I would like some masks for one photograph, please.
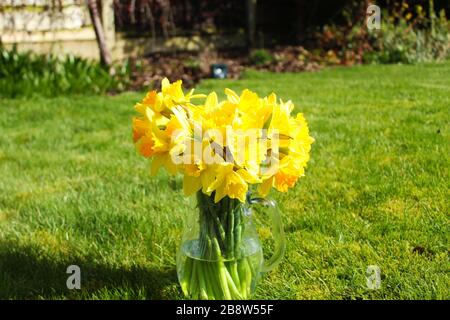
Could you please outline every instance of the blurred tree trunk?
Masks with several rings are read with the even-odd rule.
[[[112,61],[111,53],[107,44],[106,39],[101,21],[96,0],[87,0],[88,9],[90,14],[91,20],[93,25],[100,54],[100,59],[102,64],[109,67],[111,65]]]
[[[307,23],[306,18],[307,20],[308,5],[305,0],[297,0],[296,3],[296,7],[295,9],[297,14],[295,22],[295,26],[296,36],[295,36],[297,43],[303,43],[306,37]],[[316,3],[316,7],[318,1],[314,1],[313,4]]]
[[[256,20],[256,10],[257,0],[248,0],[246,1],[247,21],[247,44],[249,48],[255,47]]]

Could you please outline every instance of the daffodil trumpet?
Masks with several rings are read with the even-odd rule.
[[[192,232],[185,236],[177,258],[178,274],[182,290],[187,298],[202,299],[246,299],[251,297],[262,270],[271,269],[263,266],[262,253],[256,231],[251,222],[249,190],[254,190],[258,197],[259,208],[272,212],[278,227],[274,229],[282,239],[281,219],[272,202],[264,200],[272,188],[284,193],[292,188],[304,174],[313,141],[304,116],[300,113],[293,115],[294,106],[291,101],[283,102],[273,93],[263,98],[246,88],[240,95],[229,89],[225,89],[225,99],[220,100],[214,91],[206,95],[194,94],[194,90],[184,94],[181,80],[172,83],[163,78],[161,91],[152,90],[134,107],[140,115],[133,119],[133,138],[137,151],[143,156],[151,160],[151,174],[156,175],[160,168],[165,168],[169,174],[181,173],[183,177],[183,191],[186,196],[196,195],[197,215],[190,218]],[[271,260],[272,266],[279,262],[284,251],[283,241],[278,241],[277,252]]]

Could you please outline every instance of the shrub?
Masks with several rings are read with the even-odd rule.
[[[261,65],[269,63],[273,61],[275,59],[274,58],[268,50],[262,49],[258,49],[253,51],[252,51],[250,55],[250,62],[253,64],[257,65]]]
[[[349,64],[366,62],[383,63],[413,63],[443,60],[450,56],[450,25],[443,9],[436,15],[433,1],[429,0],[427,12],[422,6],[418,5],[411,7],[404,1],[400,3],[395,3],[382,13],[381,30],[368,30],[363,19],[365,15],[365,7],[360,7],[364,10],[357,15],[349,13],[345,15],[352,18],[347,19],[345,25],[325,25],[320,32],[316,34],[317,44],[322,50],[322,55],[329,64]]]
[[[374,52],[366,56],[366,60],[370,62],[389,63],[411,63],[426,62],[445,59],[450,56],[450,24],[445,15],[445,11],[441,10],[438,17],[434,12],[433,1],[429,2],[429,14],[427,15],[421,6],[416,6],[414,12],[409,9],[408,5],[404,5],[390,16],[384,14],[388,17],[382,20],[381,30],[377,33],[370,34],[373,42]]]
[[[45,55],[40,55],[29,52],[21,53],[15,48],[8,50],[4,48],[0,48],[0,96],[12,98],[22,96],[40,95],[47,96],[53,96],[65,94],[90,93],[104,93],[108,91],[119,91],[124,90],[127,85],[130,71],[127,63],[113,68],[115,74],[112,74],[98,63],[70,55],[65,56]]]

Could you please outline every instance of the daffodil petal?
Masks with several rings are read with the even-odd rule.
[[[164,161],[164,157],[160,155],[155,155],[153,158],[151,165],[151,176],[155,176],[157,173],[160,167],[163,165]]]
[[[191,176],[189,175],[185,175],[183,181],[183,190],[185,195],[188,196],[189,196],[201,189],[202,186],[200,178]]]
[[[224,191],[224,186],[222,185],[217,189],[215,191],[215,195],[214,202],[217,203],[226,196],[226,195]]]
[[[239,96],[232,90],[228,88],[225,89],[225,94],[226,94],[229,101],[235,104],[238,104],[239,102]]]
[[[244,169],[239,169],[237,172],[237,174],[241,176],[242,178],[246,182],[254,184],[255,183],[260,183],[261,181],[258,177],[257,175],[252,174],[246,170]]]
[[[167,90],[170,86],[170,82],[166,76],[162,81],[161,83],[161,87],[162,91],[163,91]]]
[[[167,170],[169,174],[174,175],[177,173],[177,165],[171,161],[173,160],[171,158],[168,154],[165,158],[165,160],[164,165]]]
[[[273,183],[273,177],[270,177],[262,182],[258,187],[258,192],[261,196],[265,197],[269,192],[271,187],[272,187]]]
[[[216,93],[215,92],[211,92],[207,97],[205,103],[205,107],[207,108],[211,108],[215,107],[218,103],[218,98]]]

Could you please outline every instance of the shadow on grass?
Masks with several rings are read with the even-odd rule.
[[[29,246],[20,246],[13,242],[0,242],[0,299],[88,299],[92,298],[105,299],[168,299],[181,295],[178,288],[175,268],[169,268],[165,270],[140,267],[127,268],[115,267],[97,263],[88,257],[74,257],[57,255],[53,256],[40,251],[39,247]],[[67,267],[73,264],[78,265],[81,270],[81,290],[69,290],[66,285],[67,278],[71,275],[66,273]]]

